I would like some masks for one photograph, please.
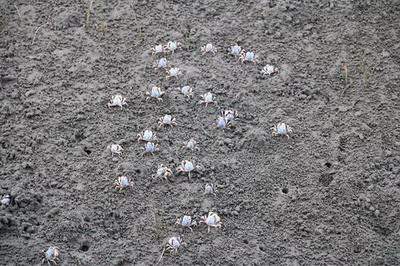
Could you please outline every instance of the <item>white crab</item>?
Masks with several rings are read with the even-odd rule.
[[[216,124],[218,128],[224,129],[230,125],[230,124],[229,120],[228,122],[226,118],[222,116],[223,117],[218,117],[217,122]]]
[[[112,155],[114,154],[118,154],[118,155],[122,153],[123,149],[121,145],[117,144],[112,144],[108,146],[109,149]]]
[[[162,98],[161,98],[164,93],[161,89],[160,87],[154,86],[152,87],[150,92],[146,92],[146,95],[150,95],[146,98],[146,101],[150,99],[151,98],[157,99],[158,101],[162,101]]]
[[[154,153],[159,151],[158,144],[154,144],[153,142],[148,142],[145,144],[143,156],[144,155],[151,153],[149,154],[154,154]]]
[[[278,136],[276,135],[285,136],[288,138],[290,138],[289,134],[292,133],[292,128],[286,124],[284,123],[278,123],[278,124],[272,127],[272,136]]]
[[[170,253],[175,254],[179,251],[178,250],[182,243],[182,241],[181,237],[178,236],[177,238],[176,236],[174,237],[169,238],[162,251],[162,253],[158,261],[158,264],[162,259],[163,257],[165,252],[169,252]]]
[[[153,56],[155,54],[164,53],[165,51],[165,50],[162,44],[158,45],[155,46],[155,47],[151,49],[152,51]]]
[[[166,68],[168,63],[168,60],[165,58],[160,58],[157,63],[156,66],[156,68]]]
[[[127,187],[131,186],[129,178],[126,176],[120,176],[114,183],[115,189],[119,189],[117,190],[122,191],[124,189],[129,188]]]
[[[205,186],[204,191],[204,195],[211,195],[209,194],[215,195],[214,186],[213,184],[208,184],[208,182]]]
[[[59,258],[60,253],[58,248],[53,246],[51,247],[50,247],[46,250],[41,251],[44,253],[44,257],[42,261],[42,263],[47,262],[49,266],[50,266],[52,262],[53,264],[57,265],[58,264]]]
[[[173,53],[174,53],[175,50],[178,49],[181,44],[181,43],[174,41],[169,41],[165,47],[165,50],[170,52]]]
[[[278,69],[272,65],[266,64],[268,65],[265,65],[261,71],[262,74],[265,75],[266,75],[270,76],[278,71]]]
[[[238,115],[237,111],[233,110],[226,110],[222,111],[222,116],[225,117],[226,121],[229,122],[233,121]]]
[[[203,54],[210,53],[210,52],[214,54],[217,52],[216,46],[215,48],[211,43],[207,43],[205,46],[201,47],[201,50]]]
[[[248,51],[246,52],[243,50],[240,56],[240,60],[244,63],[245,62],[249,62],[256,63],[256,56],[254,52]]]
[[[172,115],[167,114],[165,115],[161,118],[159,120],[159,126],[160,128],[166,126],[176,126],[176,119],[171,116]]]
[[[159,168],[157,170],[155,177],[160,178],[162,177],[163,178],[168,181],[169,181],[169,176],[170,178],[173,174],[171,169],[167,167],[162,164],[161,164]]]
[[[149,130],[145,130],[145,131],[137,135],[138,137],[138,141],[144,141],[149,142],[154,141],[156,140],[156,136],[154,132],[153,134],[153,131]]]
[[[200,96],[204,99],[199,102],[201,104],[203,104],[203,102],[206,106],[207,108],[207,105],[212,103],[216,104],[216,100],[215,102],[214,97],[212,93],[210,92],[208,92]]]
[[[190,180],[191,176],[191,173],[194,169],[194,164],[191,162],[187,160],[183,160],[181,163],[181,165],[176,169],[179,174],[181,172],[188,173],[188,177]]]
[[[1,200],[0,203],[3,205],[8,206],[11,202],[11,196],[7,194],[8,195],[4,195]]]
[[[189,149],[193,151],[194,150],[199,150],[198,146],[197,148],[197,143],[192,137],[187,143],[185,146],[185,148]]]
[[[127,105],[126,100],[126,98],[123,98],[122,95],[118,94],[116,96],[115,94],[107,105],[109,106],[107,107],[111,107],[118,106],[122,108],[124,105]]]
[[[210,228],[213,227],[221,227],[222,225],[221,219],[220,218],[217,214],[213,212],[209,212],[208,215],[203,216],[202,219],[201,223],[205,223],[208,227],[208,232],[210,232]]]
[[[192,232],[193,231],[192,226],[196,226],[197,224],[197,222],[196,221],[192,221],[192,220],[191,216],[187,215],[185,215],[181,218],[178,218],[175,224],[181,225],[181,226],[189,228]]]
[[[177,88],[181,93],[189,98],[193,96],[192,87],[188,86],[182,86],[184,87]]]
[[[240,56],[241,54],[242,48],[238,45],[237,44],[235,45],[230,47],[230,54],[236,56]]]
[[[182,73],[179,68],[175,67],[172,68],[171,67],[168,71],[167,69],[167,77],[166,77],[167,79],[173,77],[177,78],[178,76],[182,74]]]

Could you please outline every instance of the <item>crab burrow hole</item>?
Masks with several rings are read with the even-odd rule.
[[[85,252],[87,252],[89,250],[90,246],[89,242],[87,241],[83,241],[80,246],[79,250]]]

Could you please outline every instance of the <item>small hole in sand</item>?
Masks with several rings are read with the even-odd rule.
[[[282,188],[282,193],[287,194],[289,191],[289,189],[285,187],[286,188]]]
[[[326,162],[325,165],[325,166],[329,168],[333,165],[329,162]]]
[[[89,250],[89,246],[90,247],[88,242],[86,241],[85,241],[81,244],[80,249],[81,251],[85,252]]]

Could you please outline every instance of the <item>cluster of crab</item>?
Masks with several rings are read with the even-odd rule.
[[[229,54],[233,56],[238,58],[242,63],[246,63],[247,62],[256,64],[258,62],[257,57],[254,51],[246,50],[237,44],[235,44],[228,49]],[[278,68],[274,66],[269,64],[266,64],[261,70],[261,74],[268,76],[270,76],[278,72]],[[208,43],[204,46],[200,48],[203,54],[211,53],[213,54],[217,53],[217,49],[212,43]]]
[[[182,244],[182,238],[179,236],[175,236],[168,238],[168,241],[164,245],[159,261],[163,258],[166,251],[170,253],[175,254],[179,251],[178,250]],[[200,225],[202,222],[208,227],[207,232],[209,233],[212,227],[218,228],[222,226],[221,219],[217,213],[213,212],[209,212],[208,214],[201,217]],[[176,224],[185,228],[187,228],[193,231],[192,227],[199,225],[196,221],[192,219],[192,217],[188,215],[184,215],[183,217],[177,219]]]
[[[143,155],[157,153],[160,149],[157,140],[156,133],[150,129],[146,129],[138,135],[138,142],[144,142],[144,150]],[[239,45],[230,46],[229,54],[236,57],[243,63],[257,63],[257,58],[255,52],[242,49]],[[230,127],[232,123],[238,116],[237,111],[228,109],[221,112],[216,121],[216,127],[219,129],[225,129]],[[166,57],[160,57],[155,64],[155,69],[165,69],[167,74],[166,79],[175,78],[182,74],[181,70],[177,67],[169,67],[170,64]],[[160,55],[173,54],[181,45],[179,42],[171,41],[164,45],[156,45],[152,50],[152,55]],[[192,173],[202,167],[191,160],[184,160],[176,168],[176,174],[185,173],[190,180]],[[165,252],[176,253],[182,244],[182,240],[180,236],[173,236],[164,244],[162,253],[160,259],[161,260]],[[200,223],[207,224],[209,233],[211,227],[221,227],[221,220],[217,213],[209,211],[208,215],[202,217]],[[146,101],[153,100],[156,102],[162,102],[165,92],[159,86],[152,86],[150,90],[146,92]],[[169,181],[174,174],[173,170],[168,166],[161,164],[153,176],[153,178],[160,178]],[[272,128],[272,136],[285,136],[289,138],[289,135],[292,131],[291,127],[284,123],[279,123]],[[158,120],[158,129],[177,126],[176,118],[170,114],[166,114]],[[122,191],[132,186],[131,180],[126,176],[120,176],[114,183],[115,189]],[[199,224],[188,215],[185,215],[176,221],[176,224],[188,228],[192,231],[192,227]],[[212,104],[217,105],[215,97],[211,92],[207,92],[201,96],[201,98],[198,103],[207,106]],[[126,100],[119,94],[114,96],[108,104],[108,107],[118,106],[122,108],[127,105]],[[193,97],[193,87],[186,85],[175,89],[189,99]],[[217,53],[217,49],[213,44],[209,43],[201,47],[202,54]],[[267,65],[260,71],[264,75],[272,75],[278,71],[277,68],[271,65]],[[112,155],[117,154],[121,154],[123,150],[122,146],[118,144],[112,144],[108,147]],[[183,147],[192,150],[198,149],[196,141],[192,137]],[[211,194],[215,195],[213,184],[205,184],[204,194]]]

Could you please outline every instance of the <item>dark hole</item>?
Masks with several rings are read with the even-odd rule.
[[[92,152],[89,148],[85,147],[84,146],[84,150],[89,156]]]
[[[81,251],[85,252],[89,250],[89,246],[90,247],[88,242],[85,241],[81,244],[80,249]]]
[[[243,244],[248,244],[249,243],[247,239],[246,238],[243,242],[245,243]]]
[[[285,194],[287,194],[289,191],[289,189],[287,188],[282,188],[282,192]]]
[[[325,166],[329,168],[333,165],[329,162],[326,162],[325,165]]]
[[[135,169],[135,171],[137,174],[141,174],[141,169],[137,168],[139,169]]]

